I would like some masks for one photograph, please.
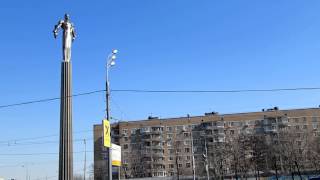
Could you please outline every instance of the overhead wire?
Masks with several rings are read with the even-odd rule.
[[[54,160],[56,161],[50,161],[34,162],[30,162],[29,167],[30,165],[32,166],[36,166],[40,165],[39,166],[43,164],[54,164],[58,162],[58,160]],[[16,167],[20,167],[26,163],[21,162],[21,163],[12,164],[6,165],[0,165],[0,168],[5,168]],[[77,163],[81,163],[85,161],[83,160],[75,160],[72,162]],[[94,160],[92,159],[87,159],[87,161]]]
[[[42,139],[50,137],[57,137],[60,135],[58,134],[50,134],[52,135],[47,135],[34,137],[20,138],[11,139],[7,140],[2,140],[1,139],[0,144],[6,144],[11,142],[12,143],[16,143],[18,142],[31,140]],[[88,132],[93,132],[93,130],[82,130],[80,131],[76,131],[72,133],[74,134],[78,134]]]
[[[0,144],[0,147],[6,147],[11,146],[9,147],[16,146],[20,146],[35,145],[50,144],[55,144],[60,142],[58,141],[47,141],[37,142],[33,141],[31,142],[19,143],[15,142],[10,144],[11,143],[5,144]],[[79,139],[74,139],[73,142],[82,142],[83,140],[83,138]],[[92,141],[94,139],[92,138],[84,138],[88,141]]]
[[[26,156],[41,155],[56,155],[60,153],[57,152],[41,152],[37,153],[0,153],[0,156]],[[73,152],[74,154],[88,152],[95,152],[93,151],[77,151]]]
[[[136,89],[114,89],[110,91],[112,92],[116,92],[137,93],[239,93],[260,92],[270,92],[291,91],[305,91],[316,90],[320,90],[320,87],[300,87],[296,88],[288,88],[268,89],[249,89],[229,90],[156,90]],[[56,97],[52,98],[46,98],[37,100],[27,101],[16,103],[10,104],[0,105],[0,109],[31,104],[37,103],[48,102],[57,100],[62,99],[59,97]],[[89,95],[99,93],[107,91],[103,89],[104,90],[98,90],[81,93],[75,94],[67,97],[73,97]]]

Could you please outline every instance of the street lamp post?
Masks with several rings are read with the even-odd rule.
[[[116,55],[118,51],[118,50],[115,49],[108,55],[107,59],[106,70],[106,118],[109,122],[110,120],[110,92],[109,75],[109,71],[110,67],[114,66],[115,64]],[[108,163],[108,167],[109,175],[108,174],[109,180],[112,180],[112,165],[111,146],[109,149]],[[111,134],[111,131],[110,132]]]

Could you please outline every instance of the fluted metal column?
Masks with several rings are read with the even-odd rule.
[[[63,61],[61,67],[61,93],[60,116],[60,136],[59,159],[59,180],[73,180],[73,152],[72,129],[72,88],[71,86],[72,76],[71,61]]]

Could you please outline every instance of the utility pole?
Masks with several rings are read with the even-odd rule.
[[[84,174],[83,177],[84,175],[84,180],[86,180],[86,139],[82,140],[84,141],[84,150],[85,148],[84,153]]]

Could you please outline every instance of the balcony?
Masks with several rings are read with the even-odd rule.
[[[152,157],[164,157],[164,153],[162,152],[153,152],[152,155]]]
[[[164,148],[162,144],[160,145],[152,145],[151,148],[154,149],[163,149]]]
[[[161,165],[165,165],[167,163],[163,160],[154,160],[152,163],[156,165],[159,165],[157,164]]]
[[[151,158],[151,152],[147,152],[145,151],[140,154],[145,158]]]

